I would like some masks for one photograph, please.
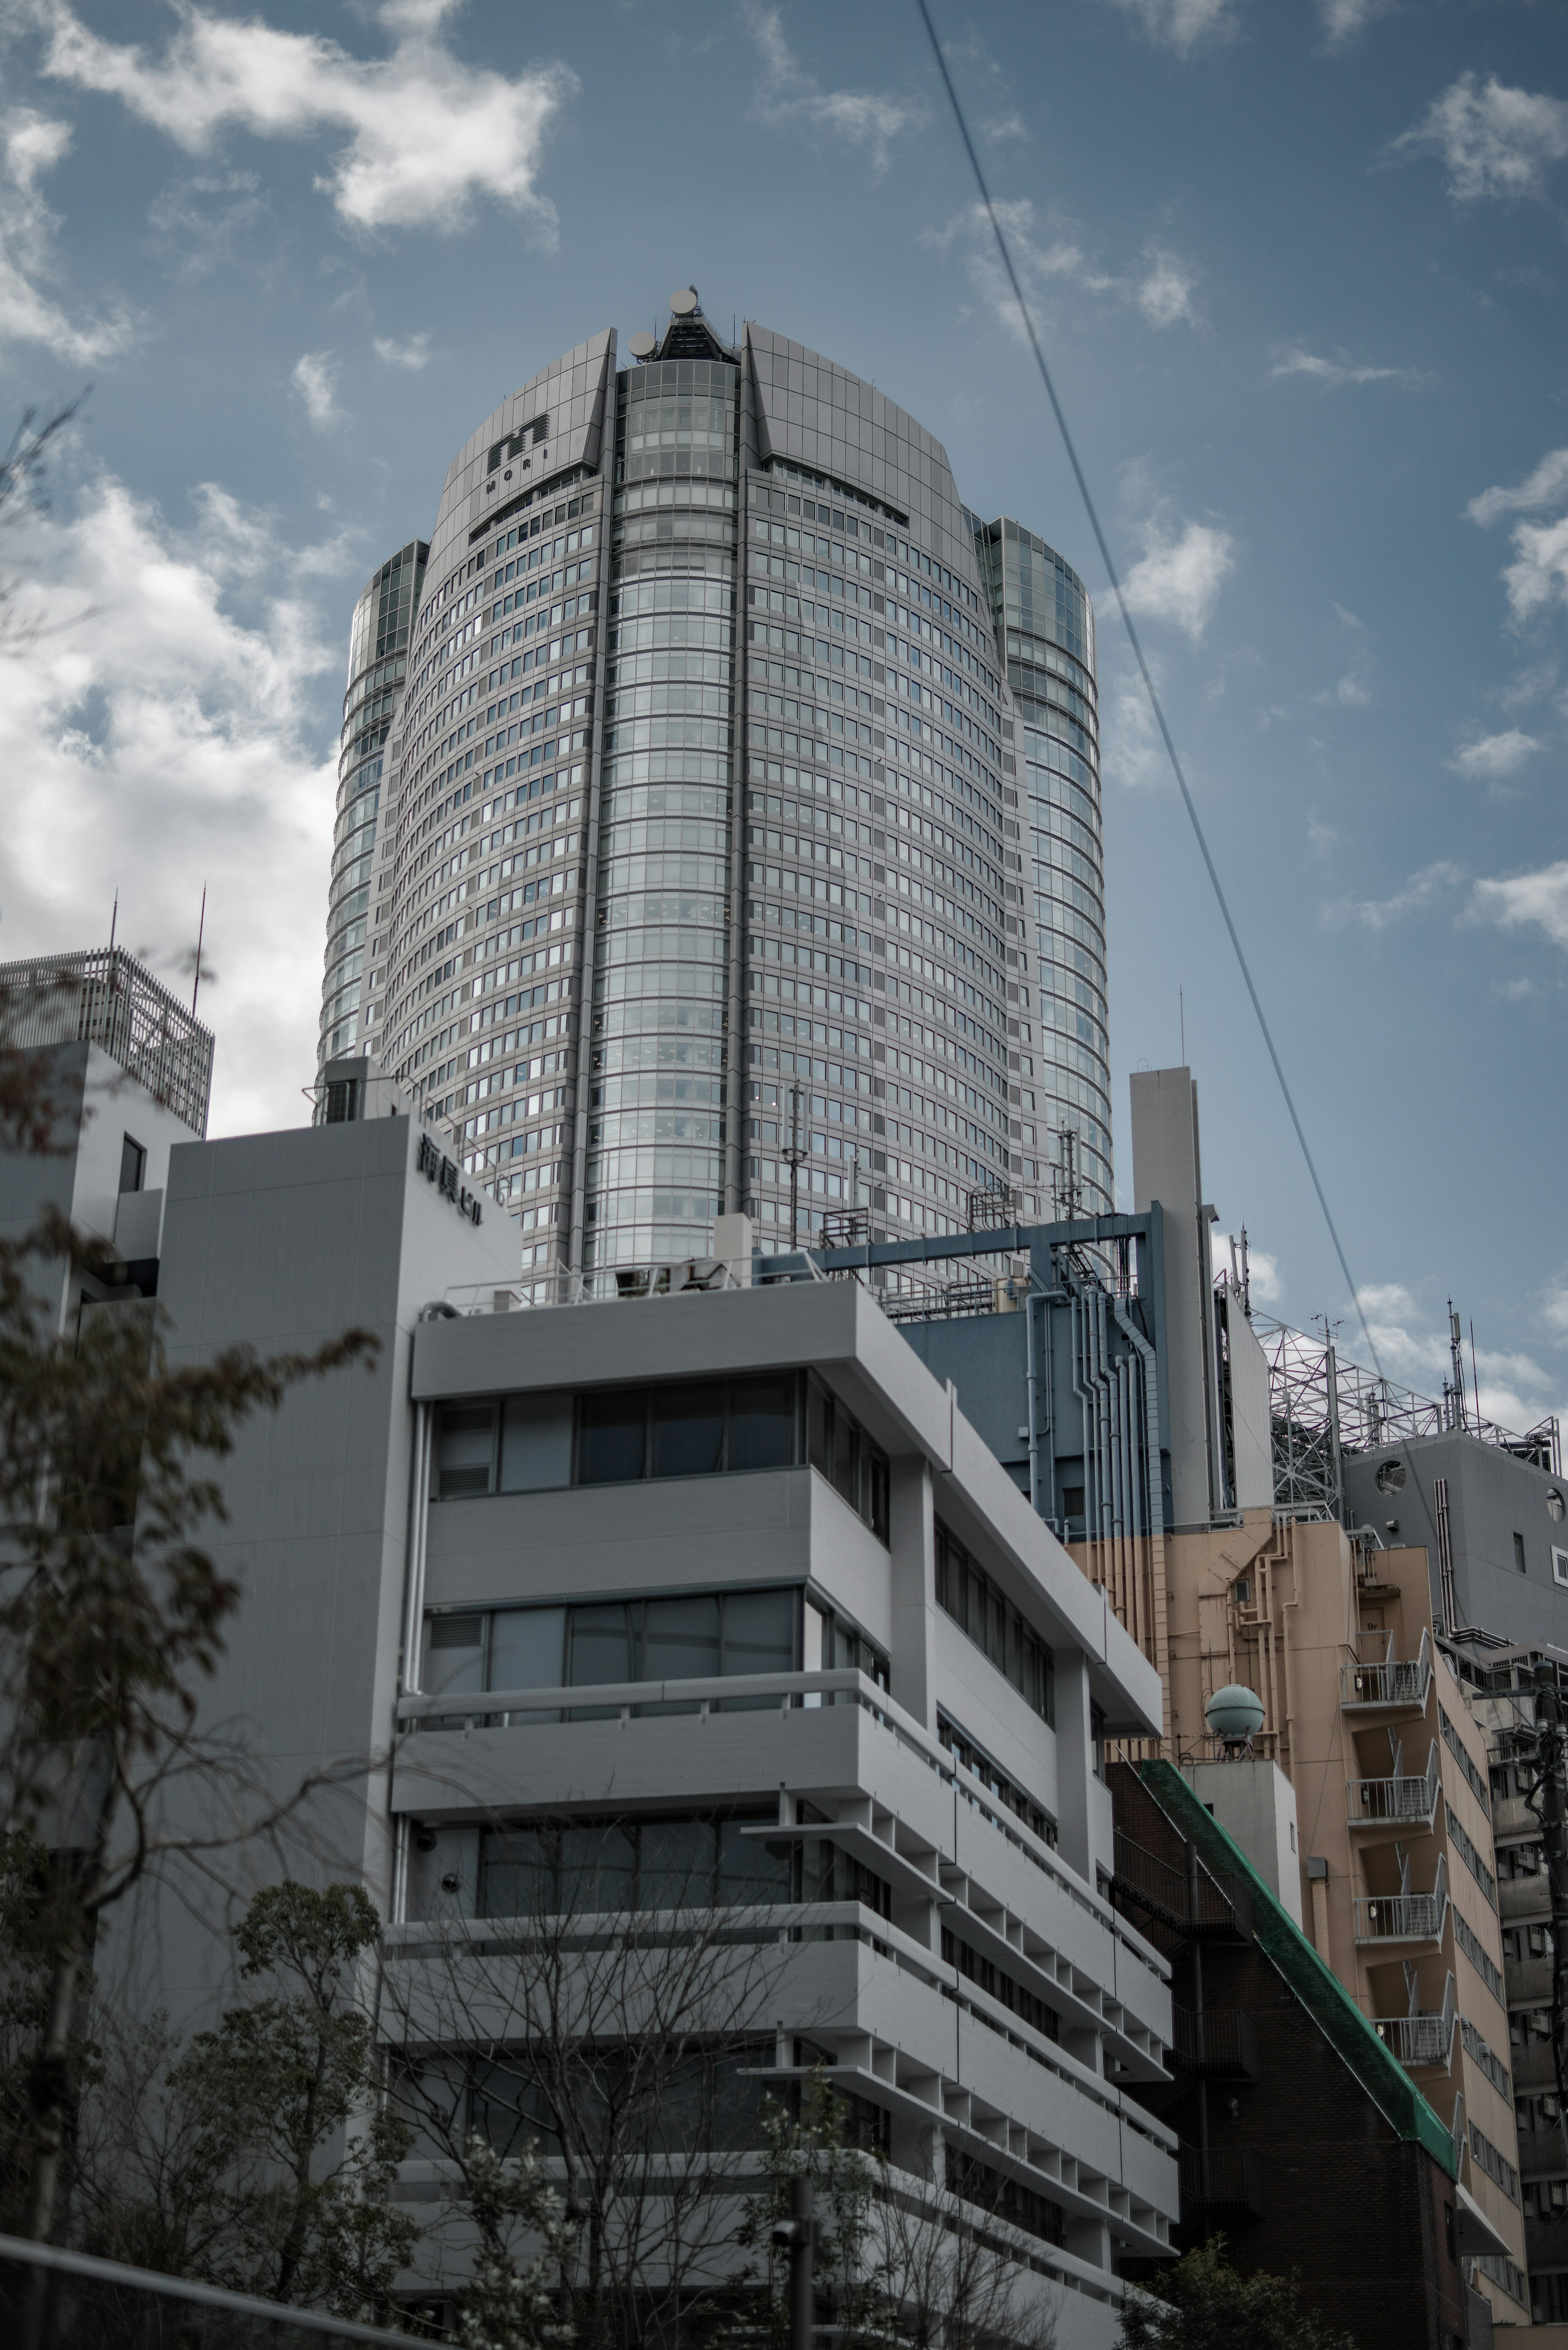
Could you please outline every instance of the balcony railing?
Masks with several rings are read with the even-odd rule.
[[[1385,1655],[1341,1664],[1342,1704],[1346,1711],[1366,1708],[1407,1708],[1424,1712],[1431,1681],[1432,1670],[1428,1633],[1423,1628],[1418,1654],[1415,1659],[1399,1659]],[[1366,1636],[1364,1648],[1380,1636]],[[1388,1635],[1380,1637],[1385,1645]]]
[[[1207,2149],[1183,2143],[1179,2155],[1180,2198],[1184,2214],[1222,2211],[1260,2218],[1263,2215],[1261,2164],[1255,2152],[1245,2148],[1214,2147]]]
[[[1400,2063],[1409,2068],[1448,2067],[1450,2062],[1457,2015],[1455,1981],[1451,1972],[1447,1978],[1443,2005],[1439,2011],[1417,2012],[1398,2018],[1374,2019],[1375,2028]]]
[[[1427,1772],[1420,1777],[1402,1773],[1387,1777],[1350,1780],[1347,1790],[1349,1824],[1353,1826],[1382,1825],[1432,1826],[1440,1793],[1440,1773],[1437,1742],[1432,1741]]]
[[[1249,1939],[1252,1912],[1245,1884],[1229,1872],[1211,1875],[1200,1866],[1194,1875],[1164,1862],[1119,1832],[1116,1835],[1113,1897],[1120,1907],[1129,1905],[1173,1928],[1189,1939]]]
[[[1449,1903],[1446,1890],[1355,1898],[1355,1940],[1358,1944],[1394,1941],[1439,1940],[1444,1933]]]

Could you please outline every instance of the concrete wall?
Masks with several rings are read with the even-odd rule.
[[[1387,1542],[1425,1545],[1432,1565],[1434,1607],[1439,1607],[1436,1480],[1446,1479],[1456,1594],[1460,1625],[1485,1629],[1511,1643],[1568,1647],[1568,1482],[1462,1431],[1403,1442],[1397,1449],[1344,1458],[1345,1494],[1353,1523],[1374,1524]],[[1379,1471],[1406,1471],[1403,1489],[1388,1493],[1377,1489]],[[1513,1536],[1521,1536],[1525,1568],[1517,1567]],[[1565,1513],[1560,1519],[1551,1514],[1553,1496]]]
[[[1291,1783],[1273,1760],[1244,1758],[1183,1763],[1182,1768],[1199,1797],[1229,1833],[1298,1926],[1303,1926],[1302,1883],[1296,1800]]]
[[[1188,1068],[1133,1072],[1130,1079],[1135,1206],[1141,1212],[1158,1200],[1165,1214],[1165,1297],[1167,1322],[1167,1391],[1164,1412],[1169,1433],[1174,1522],[1178,1526],[1200,1525],[1220,1504],[1216,1451],[1217,1419],[1213,1377],[1212,1284],[1208,1217],[1203,1207],[1196,1086]]]

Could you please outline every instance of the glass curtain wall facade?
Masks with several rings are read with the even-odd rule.
[[[732,909],[731,881],[740,366],[692,319],[665,339],[699,344],[699,355],[652,359],[618,377],[613,526],[594,951],[589,1116],[584,1178],[582,1266],[585,1274],[709,1253],[713,1219],[726,1208],[726,1083]]]
[[[765,1249],[789,1244],[792,1191],[803,1241],[844,1216],[880,1239],[1035,1212],[1034,950],[1009,743],[1014,724],[983,556],[940,444],[883,394],[827,359],[753,324],[732,348],[714,334],[692,295],[623,367],[610,329],[555,361],[483,421],[450,468],[409,656],[409,683],[386,747],[389,804],[375,868],[389,914],[380,1054],[459,1167],[521,1217],[524,1280],[601,1291],[632,1269],[709,1252],[716,1214],[748,1209]]]
[[[1083,582],[1057,553],[1011,518],[985,524],[971,516],[999,650],[1005,662],[1015,717],[1015,748],[1023,793],[1022,847],[1033,898],[1029,962],[1038,1002],[1024,1010],[1023,1026],[1039,1034],[1022,1037],[1021,1073],[1025,1173],[1044,1187],[1043,1204],[1090,1214],[1114,1211],[1102,817],[1094,613]]]
[[[383,788],[386,742],[406,681],[410,632],[419,602],[429,549],[417,540],[403,547],[373,575],[356,603],[350,631],[350,653],[343,713],[317,1067],[373,1040],[377,939],[371,910],[372,878]]]

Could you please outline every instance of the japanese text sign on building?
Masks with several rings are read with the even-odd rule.
[[[482,1204],[480,1199],[459,1183],[459,1169],[452,1159],[441,1153],[433,1140],[427,1133],[421,1133],[418,1163],[418,1170],[437,1186],[441,1194],[452,1200],[461,1214],[476,1226],[482,1222]]]

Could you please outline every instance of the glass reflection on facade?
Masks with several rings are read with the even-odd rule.
[[[376,930],[370,909],[386,741],[406,681],[409,639],[430,550],[423,542],[412,542],[389,559],[368,582],[356,604],[350,631],[350,654],[342,726],[317,1066],[375,1043]]]
[[[977,552],[1012,698],[1019,795],[1020,846],[1033,899],[1029,961],[1038,1001],[1020,1007],[1020,1092],[1027,1175],[1038,1177],[1047,1211],[1054,1184],[1060,1205],[1092,1214],[1114,1210],[1106,983],[1104,864],[1094,614],[1082,581],[1057,553],[1011,518],[984,524],[972,517]],[[1063,1184],[1076,1180],[1077,1199],[1061,1197]],[[1073,1137],[1070,1157],[1063,1152],[1063,1134]]]
[[[878,1238],[992,1224],[1041,1210],[1046,1102],[1082,1108],[1083,1171],[1110,1184],[1102,1066],[1085,1077],[1049,1025],[1075,997],[1039,959],[1041,884],[1024,862],[1010,743],[1023,710],[1030,789],[1065,753],[1050,693],[1010,700],[996,622],[1008,598],[1056,654],[1093,721],[1093,622],[1078,586],[1054,563],[996,559],[960,500],[942,445],[883,393],[829,359],[752,322],[726,344],[690,294],[625,362],[608,328],[549,363],[474,430],[450,466],[407,649],[408,681],[386,737],[387,788],[372,878],[385,921],[377,1051],[455,1163],[520,1218],[524,1279],[540,1298],[625,1286],[644,1267],[709,1253],[716,1215],[748,1211],[765,1250],[789,1245],[793,1199],[802,1241],[844,1223]],[[1104,987],[1097,861],[1085,928]],[[379,641],[361,601],[355,660]]]
[[[584,1274],[707,1253],[714,1217],[724,1211],[728,982],[739,367],[726,359],[696,356],[653,361],[618,377],[612,595],[607,639],[583,1263]]]

